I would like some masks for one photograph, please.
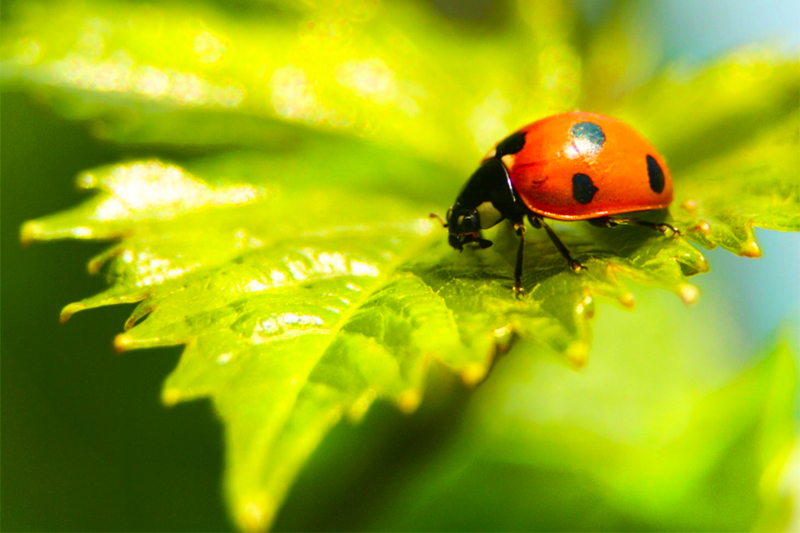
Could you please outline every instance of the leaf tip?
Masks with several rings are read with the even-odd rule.
[[[752,258],[758,258],[762,256],[762,252],[757,242],[751,239],[743,244],[740,251],[741,255]]]
[[[141,306],[137,307],[131,315],[126,321],[123,327],[124,330],[127,331],[131,330],[136,324],[146,316],[156,310],[156,306],[152,305],[148,306]]]
[[[133,315],[128,318],[124,324],[123,328],[126,332],[133,328],[137,320],[137,316]]]
[[[582,300],[577,304],[574,310],[575,314],[579,316],[584,316],[588,318],[594,317],[595,308],[594,305],[594,301],[591,295],[586,294]]]
[[[710,235],[711,231],[711,225],[706,221],[702,220],[696,224],[692,229],[693,232],[698,233],[706,237]]]
[[[87,266],[88,272],[92,275],[97,274],[106,263],[113,257],[121,255],[122,251],[121,247],[117,246],[94,257],[88,262]]]
[[[275,514],[277,507],[274,500],[265,494],[247,501],[240,506],[240,511],[238,514],[238,521],[241,528],[245,531],[265,531],[269,526]]]
[[[565,352],[565,356],[570,364],[578,368],[582,368],[587,364],[590,348],[588,342],[581,340],[576,340],[569,344]]]
[[[685,211],[689,213],[695,213],[698,208],[698,202],[694,199],[687,199],[679,205]]]
[[[86,309],[85,305],[81,303],[71,303],[64,307],[61,312],[59,319],[62,324],[66,323],[71,317],[75,313]]]
[[[412,413],[419,405],[421,401],[421,395],[419,391],[415,389],[407,389],[399,395],[397,404],[400,410],[407,414]]]
[[[678,293],[683,302],[687,305],[690,305],[695,303],[699,297],[699,289],[695,286],[688,283],[683,283],[678,288]]]
[[[495,342],[498,348],[503,347],[511,342],[514,335],[514,330],[510,324],[506,324],[494,330],[493,334],[495,338]]]
[[[161,398],[162,403],[167,407],[171,407],[175,405],[180,402],[183,396],[180,389],[173,387],[167,387],[162,391]]]
[[[132,337],[124,333],[117,335],[114,340],[114,346],[115,350],[118,354],[129,350],[133,348],[135,341]]]
[[[485,378],[487,371],[487,366],[477,363],[470,363],[460,370],[460,377],[464,383],[469,386],[473,386],[481,382]]]
[[[377,391],[373,388],[368,388],[365,392],[361,394],[357,400],[351,405],[348,411],[348,418],[353,422],[359,422],[364,416],[376,398],[377,396]]]
[[[35,240],[44,234],[43,228],[41,222],[30,221],[23,224],[20,230],[20,241],[23,246],[28,246]]]
[[[705,273],[710,271],[710,267],[708,262],[706,258],[701,254],[699,254],[696,266],[698,273]]]
[[[78,188],[84,190],[89,190],[94,189],[99,187],[100,181],[94,172],[90,171],[86,171],[79,174],[76,179],[75,183]]]
[[[632,292],[625,292],[619,295],[618,300],[623,306],[630,309],[634,307],[635,303],[635,298]]]

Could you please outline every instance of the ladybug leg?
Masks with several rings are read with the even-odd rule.
[[[524,288],[521,280],[522,276],[525,239],[526,230],[524,221],[513,223],[513,228],[519,239],[519,243],[516,258],[514,277],[515,280],[513,290],[518,299],[524,295]]]
[[[540,217],[531,217],[531,221],[534,226],[544,228],[553,243],[561,254],[567,261],[570,269],[576,272],[587,269],[587,267],[583,266],[580,262],[573,258],[568,249],[556,234],[551,227],[546,224]],[[532,222],[536,219],[536,223]]]
[[[601,217],[594,219],[590,219],[589,222],[600,227],[612,227],[620,225],[627,225],[645,227],[659,232],[666,236],[680,236],[680,231],[672,225],[664,223],[657,223],[639,219],[634,217]]]

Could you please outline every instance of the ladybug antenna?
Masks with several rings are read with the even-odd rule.
[[[443,228],[447,228],[448,226],[442,218],[438,215],[434,213],[430,213],[429,216],[429,218],[433,218],[438,220],[442,225]]]

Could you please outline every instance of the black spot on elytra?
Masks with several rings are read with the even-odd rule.
[[[591,179],[588,175],[580,173],[574,174],[572,179],[573,191],[573,196],[576,201],[582,204],[587,204],[591,202],[595,194],[599,189],[595,187]]]
[[[602,147],[605,141],[605,136],[600,126],[592,122],[582,122],[574,124],[571,128],[570,132],[573,138],[582,149],[581,151],[598,152]]]
[[[646,156],[648,173],[650,188],[656,193],[660,193],[664,190],[665,184],[665,180],[663,172],[659,164],[650,154]]]
[[[524,147],[526,140],[524,131],[520,131],[510,135],[499,143],[496,148],[496,153],[495,157],[500,158],[506,155],[518,153]]]

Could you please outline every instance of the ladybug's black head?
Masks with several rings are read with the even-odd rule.
[[[448,213],[446,226],[449,230],[449,244],[460,252],[466,244],[477,243],[480,248],[486,248],[492,245],[492,242],[482,238],[481,230],[490,228],[511,215],[515,220],[521,216],[520,209],[506,167],[498,155],[506,152],[499,152],[494,156],[486,159],[465,184]]]
[[[486,248],[492,245],[492,242],[482,238],[481,233],[481,220],[477,209],[468,209],[457,205],[449,210],[447,216],[447,222],[446,226],[449,230],[448,243],[455,249],[459,251],[463,250],[464,245],[475,242],[482,248]]]

